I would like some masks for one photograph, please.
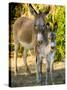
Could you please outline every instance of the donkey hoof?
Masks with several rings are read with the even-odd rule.
[[[14,73],[15,77],[17,74],[16,70]]]
[[[39,80],[35,81],[38,83],[36,84],[41,84],[41,81]]]
[[[31,75],[32,74],[31,71],[26,71],[26,74]]]
[[[48,85],[48,82],[45,82],[45,85]]]
[[[52,84],[53,85],[55,85],[54,81]]]
[[[25,72],[24,75],[27,76],[29,74]]]

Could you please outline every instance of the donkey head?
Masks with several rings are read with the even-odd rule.
[[[38,43],[42,43],[46,38],[46,34],[45,33],[46,29],[46,25],[45,24],[44,19],[47,15],[49,12],[50,11],[40,12],[41,11],[38,12],[33,8],[31,4],[29,4],[30,10],[31,13],[35,16],[34,25],[34,29],[37,35],[37,41]]]
[[[49,23],[47,23],[47,28],[49,29],[48,40],[50,44],[52,51],[56,46],[56,31],[58,27],[57,22],[55,22],[53,26],[53,31],[51,28]]]

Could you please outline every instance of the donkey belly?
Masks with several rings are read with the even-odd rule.
[[[20,41],[19,41],[22,47],[26,48],[24,49],[29,49],[34,48],[34,45],[32,43],[28,43]]]

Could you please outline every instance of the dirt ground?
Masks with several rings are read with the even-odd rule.
[[[23,62],[23,58],[18,58],[17,65],[18,68],[17,75],[14,75],[14,65],[15,67],[14,63],[14,59],[12,58],[11,57],[9,63],[10,65],[9,66],[11,70],[9,71],[10,73],[10,78],[9,76],[10,81],[9,81],[11,85],[11,87],[17,87],[32,86],[36,86],[45,85],[44,81],[45,83],[45,72],[46,74],[45,69],[45,61],[42,65],[42,67],[43,71],[42,69],[43,75],[41,76],[43,76],[42,80],[42,84],[36,82],[36,75],[35,71],[36,73],[35,61],[35,57],[33,56],[28,56],[27,59],[28,66],[31,72],[31,74],[28,74],[25,70],[25,66]],[[54,66],[53,76],[54,74],[54,81],[55,85],[58,84],[65,84],[65,63],[63,62],[55,62],[53,68]],[[50,78],[50,77],[49,75],[48,84],[48,85],[52,85]],[[27,73],[27,75],[24,74]]]

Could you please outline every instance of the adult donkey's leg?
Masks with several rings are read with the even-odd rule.
[[[17,74],[17,61],[18,49],[18,42],[15,42],[15,46],[14,57],[14,63],[15,67],[14,65],[14,72],[16,76]]]
[[[27,61],[27,49],[24,48],[23,56],[23,60],[25,65],[25,75],[26,73],[26,72],[31,73],[28,66]]]

